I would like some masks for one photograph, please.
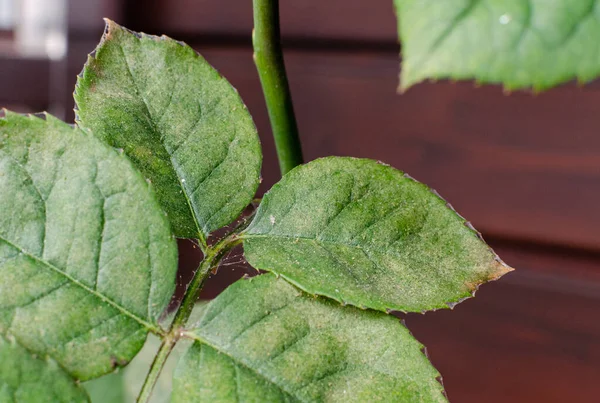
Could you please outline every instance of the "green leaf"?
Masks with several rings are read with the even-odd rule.
[[[71,127],[49,115],[45,119],[6,112],[6,118],[0,120],[0,334],[9,334],[30,351],[53,358],[74,377],[84,380],[97,377],[127,363],[142,347],[148,331],[159,332],[158,320],[174,291],[177,266],[177,249],[166,218],[147,183],[126,157],[105,145],[89,133]]]
[[[380,310],[421,311],[446,307],[471,296],[481,283],[498,278],[510,270],[481,239],[479,234],[441,198],[424,185],[395,169],[371,160],[331,157],[314,161],[290,172],[265,195],[253,221],[243,236],[245,255],[249,263],[256,268],[277,273],[309,293],[323,295],[344,303]]]
[[[307,295],[270,273],[248,280],[240,280],[211,302],[197,328],[185,334],[198,340],[181,361],[175,372],[173,402],[314,402],[318,401],[339,402],[370,402],[383,400],[397,402],[417,401],[422,402],[445,402],[442,385],[435,379],[440,376],[422,352],[423,347],[396,318],[373,311],[364,311],[351,307],[342,307],[329,300],[317,299]]]
[[[94,54],[90,56],[78,81],[75,93],[77,121],[80,126],[91,128],[95,135],[117,148],[122,148],[144,175],[152,181],[161,203],[170,218],[175,234],[179,237],[205,238],[210,232],[232,222],[251,201],[258,187],[262,155],[255,125],[235,89],[189,46],[165,37],[158,37],[131,32],[107,19],[106,31]]]
[[[398,20],[403,60],[401,76],[401,88],[405,89],[427,78],[475,79],[481,83],[502,83],[508,89],[532,87],[536,90],[542,90],[575,78],[583,82],[591,80],[600,75],[600,63],[597,56],[597,39],[600,35],[600,11],[595,0],[572,1],[568,0],[498,0],[490,1],[468,0],[395,0]]]
[[[145,378],[160,347],[161,341],[158,337],[150,334],[143,348],[129,364],[124,369],[87,382],[84,385],[93,403],[130,403],[135,401],[143,385]],[[192,340],[182,339],[175,346],[161,372],[150,399],[150,403],[163,403],[169,401],[171,394],[173,373],[180,358],[192,344]],[[206,301],[196,303],[188,323],[193,323],[201,317],[206,306]]]
[[[0,337],[0,401],[4,403],[28,403],[51,402],[62,402],[66,403],[85,402],[89,400],[85,390],[80,387],[52,360],[48,358],[44,359],[36,358],[16,342]]]

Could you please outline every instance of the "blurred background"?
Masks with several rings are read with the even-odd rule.
[[[455,402],[599,402],[600,388],[600,84],[592,83],[582,88],[572,83],[539,95],[522,92],[507,95],[497,86],[477,88],[471,83],[424,83],[399,96],[396,92],[399,60],[392,0],[299,0],[281,2],[281,13],[286,59],[306,160],[328,155],[348,155],[382,160],[437,189],[461,214],[470,219],[505,261],[519,270],[497,282],[483,286],[476,297],[449,311],[404,316],[409,327],[428,348],[431,359],[443,375],[449,398]],[[77,75],[102,34],[105,16],[132,29],[183,40],[203,54],[240,92],[256,121],[264,145],[263,193],[278,179],[279,173],[261,90],[251,56],[252,0],[0,0],[0,105],[23,113],[47,110],[71,123],[73,119],[72,93]],[[242,265],[238,250],[209,282],[203,298],[209,298],[250,269]],[[181,241],[181,284],[188,279],[201,256],[191,243]]]

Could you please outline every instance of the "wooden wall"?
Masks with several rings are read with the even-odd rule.
[[[507,262],[518,269],[498,282],[483,286],[476,297],[449,311],[407,316],[407,324],[419,339],[427,345],[430,356],[443,375],[450,399],[456,402],[597,402],[600,388],[600,162],[600,85],[593,83],[582,89],[571,83],[538,96],[522,92],[506,96],[499,87],[476,88],[470,83],[428,83],[417,86],[401,96],[396,93],[399,58],[391,0],[366,1],[352,0],[282,0],[282,19],[287,65],[307,161],[326,155],[349,155],[382,160],[433,186],[479,229]],[[195,47],[237,87],[256,120],[264,146],[263,192],[278,179],[278,173],[264,103],[252,61],[249,37],[252,26],[250,0],[155,0],[143,2],[113,0],[108,12],[122,24],[150,33],[166,33]],[[74,26],[66,71],[70,81],[62,97],[69,110],[74,79],[100,35],[98,26]],[[0,89],[18,84],[24,99],[32,108],[44,105],[43,99],[36,98],[36,87],[46,90],[49,83],[33,79],[33,73],[0,64]],[[204,295],[208,298],[249,268],[227,265],[211,281]],[[198,260],[197,250],[182,242],[182,270],[185,278]],[[10,103],[14,99],[0,95],[1,102]]]

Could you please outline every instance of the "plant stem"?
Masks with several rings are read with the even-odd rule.
[[[137,400],[138,403],[145,403],[149,401],[152,391],[169,356],[173,348],[181,337],[182,330],[189,318],[203,286],[211,271],[218,266],[219,262],[230,250],[241,242],[235,233],[223,239],[215,245],[207,249],[204,260],[202,261],[186,291],[182,301],[177,311],[171,324],[169,332],[164,338],[155,358],[147,375]]]
[[[286,173],[303,162],[302,152],[292,100],[286,73],[280,38],[279,11],[279,0],[253,0],[254,18],[253,44],[254,48],[254,59],[260,79],[269,115],[282,175]]]
[[[198,298],[198,295],[210,273],[213,268],[213,260],[211,256],[207,256],[200,265],[187,289],[183,299],[173,320],[172,325],[172,329],[178,329],[185,325],[189,317]]]
[[[241,242],[237,233],[232,233],[213,246],[208,249],[204,259],[200,265],[186,291],[182,301],[176,313],[171,326],[171,330],[178,330],[185,325],[191,314],[200,292],[211,271],[217,266],[222,258],[233,248]]]
[[[179,339],[179,334],[175,335],[169,334],[163,341],[155,357],[150,370],[144,382],[144,384],[137,399],[137,403],[144,403],[148,402],[152,394],[153,389],[168,358],[173,348]]]

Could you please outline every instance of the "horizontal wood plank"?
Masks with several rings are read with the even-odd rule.
[[[377,1],[349,0],[343,1],[297,0],[280,2],[281,23],[283,36],[297,38],[323,38],[368,41],[379,41],[396,42],[396,22],[392,0]],[[135,29],[152,30],[159,33],[166,32],[183,35],[236,35],[249,37],[253,26],[252,17],[252,0],[230,0],[225,3],[218,0],[152,0],[142,7],[136,2],[131,2],[131,9],[128,14]]]
[[[46,108],[49,102],[50,94],[50,77],[51,61],[43,59],[32,59],[12,58],[13,57],[0,59],[0,71],[1,75],[0,84],[0,106],[14,105],[21,106],[21,109],[26,110],[37,107]]]
[[[508,402],[595,402],[600,391],[598,380],[600,376],[600,325],[593,319],[600,309],[600,299],[512,285],[507,282],[500,282],[482,287],[476,299],[467,301],[451,311],[439,311],[421,316],[411,315],[406,318],[407,325],[419,340],[426,345],[431,359],[443,375],[445,387],[452,402]]]

